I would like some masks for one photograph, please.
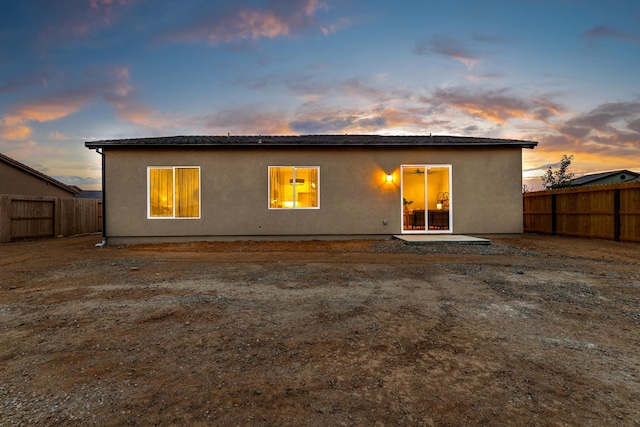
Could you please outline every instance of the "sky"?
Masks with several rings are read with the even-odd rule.
[[[632,0],[184,0],[3,0],[0,4],[0,152],[65,183],[89,190],[101,188],[101,156],[85,147],[83,142],[107,139],[181,135],[295,135],[318,134],[454,135],[532,140],[540,142],[534,150],[523,149],[523,182],[530,190],[542,189],[540,177],[548,167],[558,168],[563,154],[574,155],[569,171],[577,175],[622,169],[640,171],[640,2]]]

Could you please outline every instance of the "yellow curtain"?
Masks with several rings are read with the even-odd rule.
[[[270,170],[270,204],[271,208],[281,208],[285,207],[283,203],[285,199],[285,180],[283,175],[283,170],[288,168],[272,167]]]
[[[318,199],[319,201],[318,194],[319,189],[318,174],[318,168],[311,168],[309,175],[309,207],[318,207]]]
[[[175,182],[176,208],[175,217],[200,217],[200,200],[199,169],[195,168],[175,168]]]
[[[318,207],[319,181],[319,169],[307,167],[269,167],[270,175],[270,208],[313,208]]]
[[[150,185],[150,216],[155,217],[169,217],[173,216],[173,169],[166,169],[154,168],[149,171],[150,175],[149,179]]]

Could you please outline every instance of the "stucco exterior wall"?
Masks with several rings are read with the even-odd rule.
[[[400,183],[400,164],[451,164],[452,170],[451,206],[453,218],[452,231],[456,234],[522,233],[521,168],[521,148],[422,148],[416,149],[380,148],[329,148],[324,149],[256,147],[237,149],[134,149],[105,148],[105,180],[106,231],[109,243],[151,241],[233,239],[246,238],[293,237],[388,236],[402,233],[402,205]],[[147,219],[147,166],[201,166],[201,219]],[[270,210],[268,190],[268,166],[320,166],[320,209]],[[393,172],[394,183],[384,183],[385,172]]]
[[[33,196],[71,197],[73,197],[73,194],[61,188],[35,176],[17,168],[0,161],[0,194],[28,195]]]

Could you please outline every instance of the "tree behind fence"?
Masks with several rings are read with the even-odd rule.
[[[620,241],[640,242],[640,182],[579,187],[557,190],[523,193],[524,232],[583,237],[609,239]]]

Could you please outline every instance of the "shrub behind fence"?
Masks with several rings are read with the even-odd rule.
[[[524,231],[526,232],[583,237],[610,239],[618,241],[627,241],[640,242],[640,182],[635,182],[579,187],[557,190],[523,193]]]

